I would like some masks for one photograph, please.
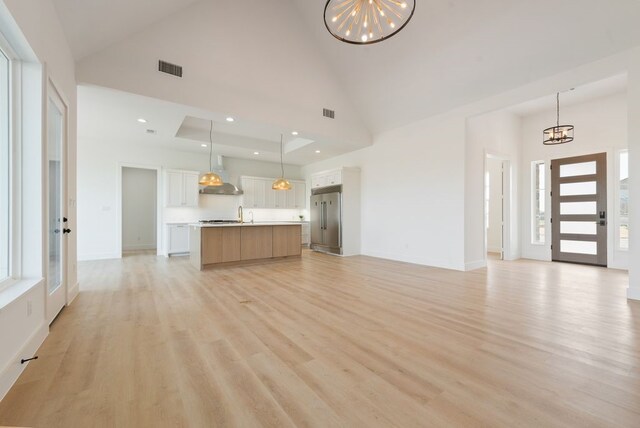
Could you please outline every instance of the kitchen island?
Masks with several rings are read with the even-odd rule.
[[[200,270],[210,267],[216,267],[248,263],[254,263],[267,260],[297,257],[301,257],[301,230],[302,224],[298,222],[267,222],[263,223],[190,224],[190,260],[192,265]]]

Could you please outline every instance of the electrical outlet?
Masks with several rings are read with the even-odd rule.
[[[27,317],[31,316],[32,312],[32,302],[31,300],[27,300]]]

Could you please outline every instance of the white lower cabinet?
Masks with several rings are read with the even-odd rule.
[[[306,246],[310,245],[310,223],[302,223],[301,234],[301,245]]]
[[[189,228],[187,224],[182,224],[178,225],[167,225],[167,255],[181,254],[185,254],[189,253]]]

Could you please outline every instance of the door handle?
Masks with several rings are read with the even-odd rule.
[[[71,233],[71,229],[65,228],[63,230],[63,234],[66,234]]]
[[[324,202],[323,205],[324,212],[323,216],[324,220],[324,230],[327,230],[327,217],[328,215],[327,202]]]
[[[68,219],[65,217],[63,217],[63,221],[64,223],[68,222]]]

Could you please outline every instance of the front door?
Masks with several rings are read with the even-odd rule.
[[[65,264],[66,248],[64,236],[68,231],[65,215],[65,173],[66,133],[67,110],[65,105],[53,87],[49,86],[49,97],[47,107],[47,177],[48,187],[47,198],[48,236],[47,291],[46,311],[48,322],[52,322],[58,314],[66,302],[66,275]]]
[[[551,161],[552,191],[552,261],[579,263],[607,266],[607,206],[606,183],[606,153],[595,154],[554,160]]]

